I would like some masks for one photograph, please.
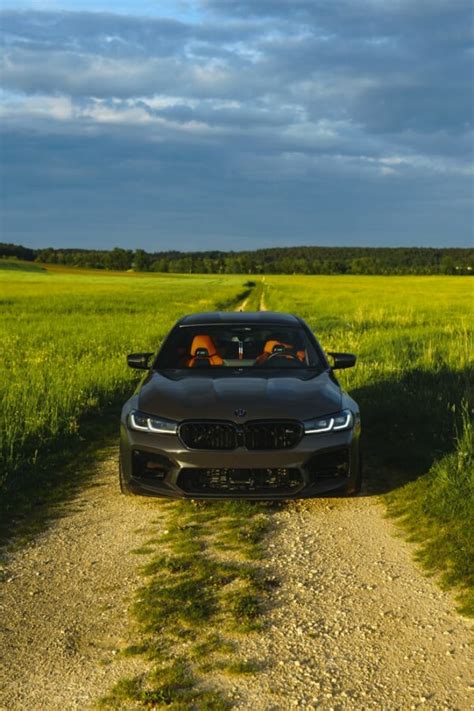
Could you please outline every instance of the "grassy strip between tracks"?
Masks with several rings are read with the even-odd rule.
[[[474,618],[474,516],[474,474],[473,429],[467,411],[464,412],[462,432],[458,436],[455,451],[438,460],[425,475],[386,495],[389,515],[396,517],[413,542],[418,544],[416,558],[427,572],[438,575],[439,581],[444,588],[454,587],[458,592],[459,610]]]
[[[150,663],[148,672],[135,677],[122,679],[101,702],[102,707],[119,709],[125,707],[166,708],[172,711],[183,711],[195,708],[201,711],[215,711],[230,708],[233,702],[225,690],[225,676],[258,672],[258,664],[252,659],[243,658],[238,651],[240,636],[260,629],[263,598],[275,584],[275,580],[265,576],[258,561],[263,556],[262,541],[269,527],[268,505],[235,501],[231,502],[163,502],[167,528],[159,536],[148,541],[137,553],[149,554],[153,549],[154,557],[142,569],[147,581],[137,593],[134,610],[137,627],[137,644],[126,649],[123,654],[141,655]]]
[[[247,282],[247,284],[249,291],[245,304],[245,311],[250,312],[259,311],[260,309],[261,297],[264,285],[264,283],[260,277],[255,277],[255,278]]]

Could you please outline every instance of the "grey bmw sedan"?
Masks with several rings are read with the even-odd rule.
[[[228,498],[281,499],[312,497],[331,492],[348,495],[358,493],[361,484],[360,417],[358,404],[340,387],[334,370],[355,366],[355,356],[347,353],[325,353],[307,324],[300,318],[290,314],[266,312],[212,312],[186,316],[179,320],[165,339],[158,353],[136,353],[128,356],[128,366],[146,371],[134,394],[124,405],[121,418],[120,451],[120,484],[123,492],[163,497],[202,499]]]

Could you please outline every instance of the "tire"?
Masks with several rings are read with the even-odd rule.
[[[357,474],[356,482],[353,494],[354,496],[360,494],[362,487],[362,470],[360,465],[359,469],[358,476]]]
[[[359,452],[359,467],[353,489],[349,491],[347,495],[351,497],[359,495],[361,491],[363,479],[363,475],[362,456]]]
[[[132,496],[133,494],[128,487],[123,474],[122,464],[121,457],[119,459],[119,483],[121,494],[125,496]]]

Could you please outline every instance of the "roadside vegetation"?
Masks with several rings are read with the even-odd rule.
[[[18,271],[37,272],[42,272],[46,271],[46,268],[34,262],[21,261],[16,259],[0,259],[0,270]]]
[[[474,614],[474,562],[472,511],[474,507],[474,470],[472,460],[472,433],[471,420],[473,396],[471,281],[467,278],[453,280],[448,277],[280,277],[266,278],[264,296],[267,309],[297,312],[307,320],[327,351],[348,351],[358,355],[356,368],[336,373],[338,378],[360,404],[363,426],[364,473],[367,494],[385,494],[389,513],[397,517],[412,539],[420,544],[417,557],[444,585],[460,591],[460,607],[465,613]]]
[[[222,711],[232,706],[227,690],[225,677],[256,672],[259,667],[257,661],[239,656],[239,636],[260,630],[264,594],[275,585],[275,581],[264,576],[258,563],[263,553],[261,542],[270,527],[269,505],[241,502],[162,502],[160,507],[165,516],[166,529],[161,535],[146,542],[137,554],[154,552],[152,558],[143,568],[146,583],[136,594],[135,611],[137,644],[124,650],[126,655],[143,655],[148,662],[148,672],[132,678],[122,679],[102,701],[103,707],[126,708],[129,701],[144,707],[165,707],[175,711],[194,708],[206,711]]]
[[[453,587],[457,588],[460,611],[474,618],[474,459],[472,422],[465,410],[461,433],[456,437],[456,449],[434,463],[428,473],[394,491],[387,496],[389,514],[396,517],[409,536],[410,540],[418,544],[416,558],[429,573],[438,574],[442,586],[447,589]]]
[[[100,433],[112,420],[117,422],[117,409],[133,387],[133,375],[126,365],[126,354],[133,351],[155,351],[175,320],[187,312],[233,306],[245,289],[243,277],[150,275],[139,278],[92,273],[75,274],[45,271],[32,264],[34,271],[12,269],[0,270],[0,394],[2,405],[0,412],[0,489],[2,493],[2,510],[17,507],[18,499],[40,475],[47,478],[49,464],[57,464],[58,452],[72,453],[87,433],[88,441],[93,427]]]

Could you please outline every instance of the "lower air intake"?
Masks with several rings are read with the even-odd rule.
[[[173,465],[169,459],[161,455],[154,453],[150,453],[134,450],[132,458],[132,473],[133,477],[144,480],[153,481],[163,481]]]
[[[241,469],[223,468],[196,469],[184,469],[179,473],[178,486],[188,494],[221,494],[238,495],[255,494],[266,495],[279,494],[283,495],[295,493],[303,484],[301,472],[297,469],[281,468]]]
[[[318,481],[322,479],[328,479],[340,477],[347,477],[349,474],[349,452],[347,448],[342,448],[334,450],[318,453],[311,458],[306,464],[305,467],[312,477],[313,481]]]

